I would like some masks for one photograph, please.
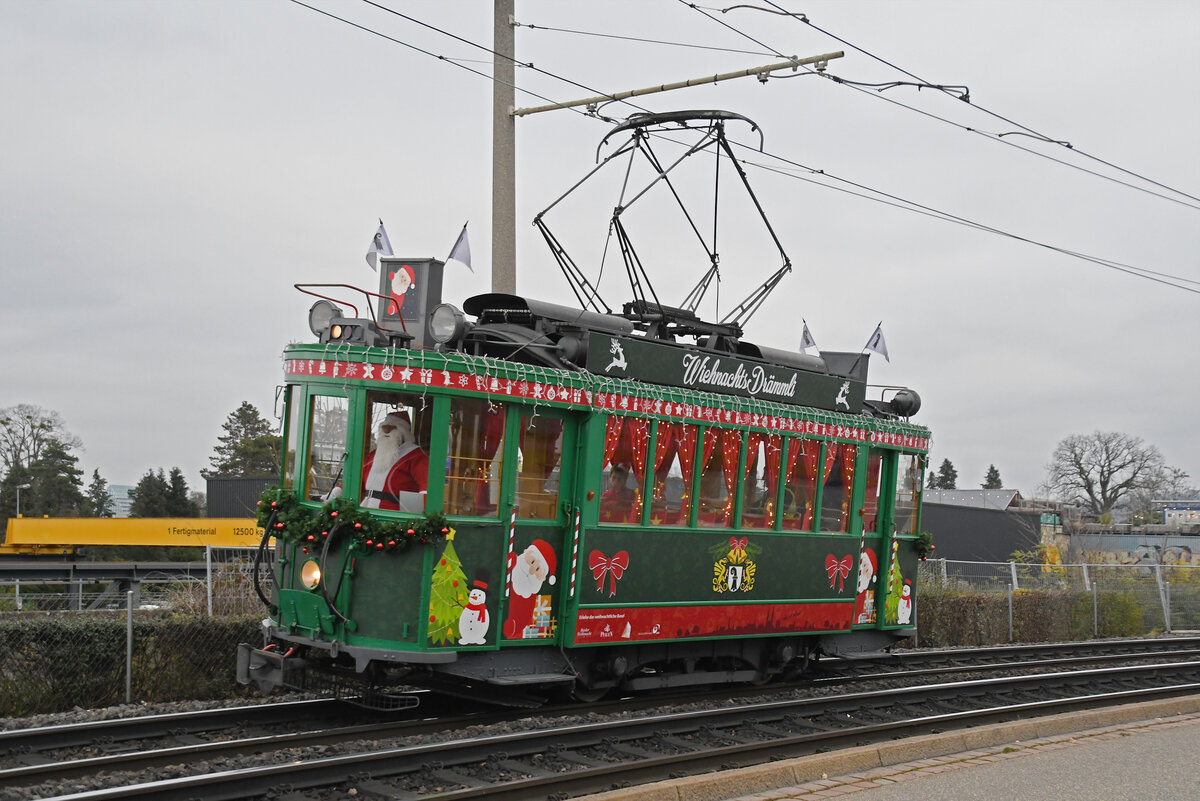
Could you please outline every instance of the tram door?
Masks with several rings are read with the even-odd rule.
[[[563,582],[569,581],[573,523],[571,501],[574,494],[577,418],[570,413],[523,406],[510,406],[505,441],[505,497],[501,502],[502,520],[507,527],[506,577],[500,639],[511,645],[518,641],[533,644],[557,638]]]

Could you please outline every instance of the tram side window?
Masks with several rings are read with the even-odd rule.
[[[894,523],[898,534],[916,534],[918,521],[916,513],[923,484],[924,458],[916,455],[899,455],[899,469],[897,478]]]
[[[849,444],[839,444],[831,442],[827,444],[824,468],[824,483],[822,494],[820,531],[845,532],[850,530],[850,505],[853,488],[857,447]]]
[[[651,503],[651,524],[686,525],[692,497],[692,484],[698,425],[660,421],[657,426],[655,450],[655,467]]]
[[[287,386],[287,403],[286,403],[288,426],[286,436],[282,475],[282,486],[289,489],[295,486],[296,458],[299,440],[300,425],[303,416],[299,401],[301,394],[300,389],[295,386]]]
[[[883,451],[876,448],[870,448],[868,452],[867,477],[863,511],[863,531],[869,533],[875,533],[879,531],[879,523],[878,516],[880,505],[880,489],[882,485]]]
[[[363,460],[361,475],[360,505],[364,508],[402,511],[416,513],[424,512],[429,470],[429,450],[433,405],[414,395],[386,392],[370,392],[367,397],[362,446]]]
[[[610,415],[606,422],[605,443],[601,466],[603,488],[600,501],[600,522],[606,524],[635,524],[640,522],[643,505],[642,489],[647,463],[647,442],[649,438],[650,424],[646,419]]]
[[[506,405],[492,403],[485,399],[453,398],[451,402],[445,493],[445,510],[447,514],[456,515],[494,517],[498,516],[504,450],[503,445],[506,414]]]
[[[520,452],[517,470],[517,499],[518,517],[525,519],[557,519],[558,513],[559,481],[563,442],[563,422],[552,417],[523,414],[521,418]]]
[[[741,527],[755,529],[774,529],[776,512],[776,502],[782,446],[782,438],[778,435],[770,435],[752,431],[749,435],[749,441],[745,471],[743,510]]]
[[[341,480],[346,450],[349,404],[345,397],[313,396],[309,410],[309,435],[308,468],[305,491],[305,497],[311,500],[325,501],[329,499]]]
[[[812,439],[793,438],[788,440],[788,445],[785,470],[787,476],[784,493],[783,520],[783,530],[813,531],[816,513],[815,502],[818,476],[821,472],[820,465],[821,441]]]
[[[703,462],[700,487],[698,521],[701,527],[730,527],[733,522],[734,501],[739,483],[738,471],[741,447],[741,431],[730,429],[710,428],[705,433],[702,458]]]

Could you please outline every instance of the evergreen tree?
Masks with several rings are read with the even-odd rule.
[[[981,486],[984,489],[1001,489],[1003,486],[1001,478],[998,470],[994,464],[990,464],[986,474],[984,482]]]
[[[938,470],[936,488],[943,489],[956,489],[957,475],[957,471],[949,459],[944,459]]]
[[[167,511],[167,498],[169,487],[164,471],[160,468],[156,474],[152,469],[140,479],[136,486],[128,492],[131,501],[130,512],[130,517],[167,517],[171,516]]]
[[[279,470],[279,454],[281,438],[271,433],[271,425],[251,403],[244,401],[235,411],[231,412],[222,426],[225,433],[218,437],[219,444],[214,448],[214,454],[210,459],[210,469],[201,473],[206,478],[220,475],[233,476],[257,476],[276,475]]]
[[[17,487],[31,483],[31,476],[27,468],[17,461],[8,472],[0,484],[0,520],[16,517],[17,509]],[[31,487],[20,490],[21,514],[24,516],[29,508],[27,504]]]
[[[87,489],[83,506],[80,513],[89,517],[108,518],[112,517],[115,511],[113,501],[108,491],[108,482],[100,476],[98,469],[95,469],[90,483]]]
[[[170,472],[166,494],[166,516],[186,518],[201,516],[198,504],[190,497],[190,491],[180,468],[174,466]]]
[[[42,450],[40,458],[29,465],[30,487],[28,499],[29,506],[26,510],[26,494],[22,494],[22,513],[29,515],[60,517],[77,516],[84,502],[82,477],[83,473],[77,466],[77,457],[70,453],[65,445],[57,440],[48,440]]]

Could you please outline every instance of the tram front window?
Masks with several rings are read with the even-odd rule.
[[[361,497],[361,507],[418,513],[424,512],[429,468],[428,451],[432,417],[432,404],[424,403],[419,397],[396,393],[369,393],[364,431]]]
[[[319,396],[312,397],[309,412],[309,447],[305,497],[311,500],[324,501],[335,495],[335,489],[341,482],[346,450],[346,440],[349,403],[345,397]]]

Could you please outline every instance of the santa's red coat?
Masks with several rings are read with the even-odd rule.
[[[400,492],[423,492],[427,489],[428,469],[428,456],[419,448],[413,448],[397,460],[390,468],[382,487],[368,486],[367,482],[374,461],[375,453],[370,453],[363,464],[362,475],[364,500],[369,497],[369,492],[375,490],[394,497]],[[395,500],[385,498],[379,500],[378,508],[386,510],[398,510],[399,506]]]

